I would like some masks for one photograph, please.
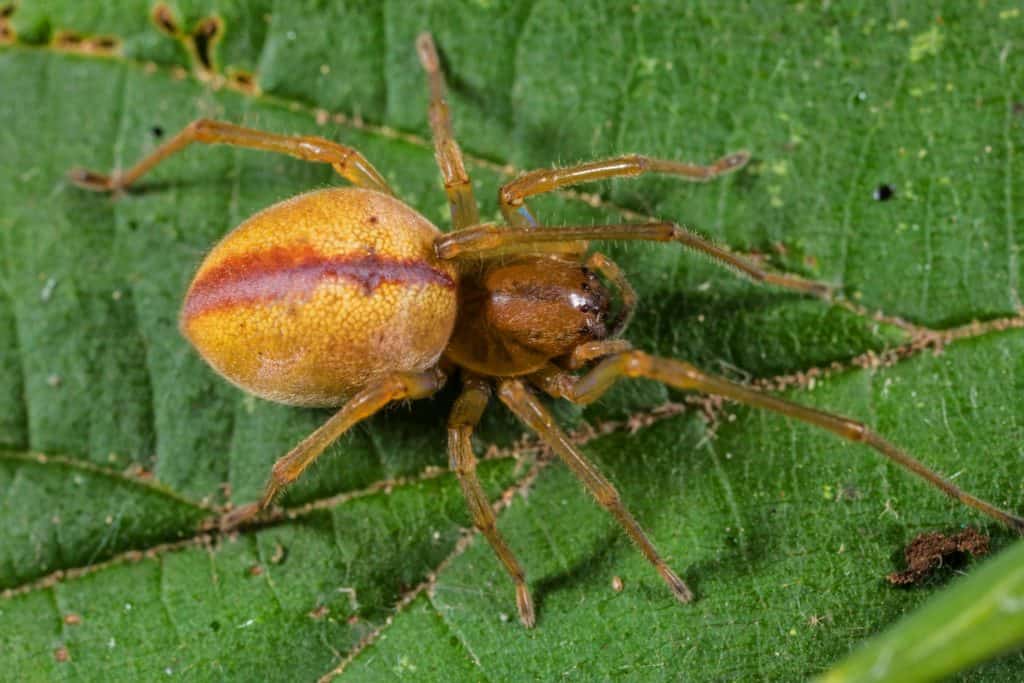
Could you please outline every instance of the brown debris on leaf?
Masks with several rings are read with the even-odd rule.
[[[961,532],[950,536],[939,532],[923,533],[914,538],[906,547],[904,552],[908,569],[902,572],[893,572],[886,577],[892,585],[913,585],[919,583],[936,569],[955,556],[969,554],[976,557],[986,555],[989,551],[989,537],[970,527]]]
[[[119,37],[106,35],[92,36],[83,35],[71,30],[55,30],[50,45],[55,49],[60,51],[93,56],[116,56],[120,54],[121,46],[121,41]]]
[[[0,44],[14,44],[16,36],[13,29],[10,25],[9,21],[15,10],[15,5],[11,3],[0,5]]]

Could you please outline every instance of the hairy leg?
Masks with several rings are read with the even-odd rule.
[[[598,341],[585,342],[579,345],[574,349],[566,360],[566,367],[571,370],[579,369],[596,359],[630,350],[632,346],[629,341],[622,339],[606,339]]]
[[[274,463],[263,495],[258,502],[239,507],[226,515],[221,521],[221,528],[229,529],[255,516],[260,510],[265,509],[286,486],[296,480],[307,467],[332,443],[355,424],[373,415],[391,402],[403,400],[424,398],[434,393],[443,386],[446,376],[437,368],[423,373],[394,373],[360,391],[320,427]]]
[[[557,377],[550,374],[540,378],[544,391],[580,404],[587,404],[597,399],[621,377],[646,377],[677,388],[721,396],[737,402],[772,411],[819,427],[850,441],[863,443],[939,489],[949,496],[1024,534],[1024,518],[1005,511],[962,490],[861,423],[844,416],[817,410],[705,373],[688,363],[651,356],[641,351],[629,351],[608,357],[589,372],[579,377],[564,374]]]
[[[449,466],[457,475],[463,490],[474,524],[485,537],[510,576],[515,586],[517,606],[522,623],[529,629],[535,625],[534,608],[522,568],[498,529],[494,512],[482,488],[476,473],[477,461],[471,445],[471,435],[485,408],[491,392],[489,385],[479,377],[467,376],[464,381],[464,387],[454,406],[448,422],[448,438]]]
[[[693,594],[683,581],[669,568],[636,520],[622,503],[618,491],[601,473],[569,440],[563,431],[556,425],[552,416],[519,379],[503,380],[499,388],[499,398],[549,446],[554,450],[600,504],[611,513],[668,585],[677,599],[685,603],[693,599]]]
[[[499,202],[505,219],[511,226],[524,227],[535,226],[536,222],[524,203],[527,197],[549,192],[571,185],[618,177],[634,177],[647,173],[674,175],[686,180],[703,182],[742,168],[750,159],[749,153],[742,151],[726,156],[707,166],[651,158],[639,155],[625,155],[604,160],[587,162],[568,167],[552,169],[541,169],[525,173],[499,189]]]
[[[417,37],[416,45],[421,63],[427,75],[430,93],[429,116],[435,147],[435,156],[442,175],[451,211],[453,229],[460,229],[479,222],[478,206],[474,196],[470,179],[465,168],[461,150],[455,140],[448,107],[444,99],[444,80],[433,38],[429,33],[422,33]]]
[[[385,180],[363,155],[355,149],[320,137],[280,135],[223,122],[198,118],[127,171],[106,175],[80,168],[72,169],[69,173],[70,180],[82,188],[97,191],[112,191],[126,188],[159,163],[193,143],[222,144],[285,154],[310,162],[328,163],[341,175],[357,186],[373,189],[389,194],[394,194]]]
[[[827,284],[766,271],[756,264],[724,249],[680,226],[669,221],[643,224],[618,224],[587,226],[563,226],[546,229],[512,228],[490,224],[483,224],[444,235],[436,239],[435,250],[442,259],[482,258],[519,253],[536,253],[538,247],[551,243],[560,244],[590,240],[632,240],[666,242],[677,242],[713,258],[715,263],[738,271],[755,281],[825,298],[831,297],[832,288]]]

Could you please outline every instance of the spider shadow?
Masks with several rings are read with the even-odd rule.
[[[668,561],[700,599],[716,589],[703,590],[703,584],[746,583],[767,571],[778,556],[778,540],[771,529],[783,523],[763,524],[762,515],[752,509],[740,525],[751,529],[741,534],[722,532],[721,516],[731,514],[714,506],[707,513],[707,519],[698,519],[699,512],[686,516],[690,524],[697,524],[702,540],[698,549],[687,551],[687,544],[671,540],[674,523],[664,520],[665,508],[675,505],[666,501],[686,495],[679,486],[684,481],[686,490],[706,490],[720,485],[720,477],[740,478],[746,465],[741,459],[725,460],[712,468],[707,450],[698,446],[704,430],[695,429],[671,457],[643,457],[645,466],[638,472],[636,459],[619,457],[620,450],[613,447],[604,453],[587,453],[597,467],[606,473],[619,489],[624,503],[645,527],[654,545],[667,555]],[[560,566],[531,584],[540,611],[549,595],[568,589],[586,593],[585,586],[600,585],[629,566],[637,574],[626,582],[636,589],[635,599],[650,604],[652,609],[672,601],[666,586],[652,567],[635,562],[637,550],[614,521],[607,517],[604,529],[596,532],[576,531],[571,542],[575,545],[569,566]],[[680,457],[690,462],[679,464]],[[581,499],[580,504],[594,504]]]
[[[437,49],[442,73],[448,90],[483,115],[486,120],[494,121],[511,130],[514,122],[514,116],[510,98],[505,90],[482,89],[473,85],[467,80],[461,77],[459,69],[453,68],[453,64],[448,58],[443,48],[439,45]],[[455,135],[458,139],[458,130]]]
[[[587,586],[611,582],[613,576],[619,576],[628,554],[639,552],[622,534],[621,529],[615,528],[590,540],[587,549],[575,554],[575,562],[530,584],[538,613],[543,620],[544,606],[549,597],[561,591],[576,590],[580,595],[588,594]],[[684,556],[668,562],[695,594],[695,602],[714,597],[712,591],[703,589],[705,584],[739,583],[748,582],[762,572],[777,553],[772,553],[772,539],[767,535],[755,535],[753,541],[746,542],[742,548],[734,544],[726,544],[727,549],[716,552],[715,557],[688,564]],[[652,610],[675,603],[668,588],[651,566],[627,580],[627,584],[635,591],[634,599],[648,603]]]
[[[793,345],[794,323],[800,324],[799,318],[782,319],[779,313],[788,307],[795,308],[816,299],[796,294],[742,283],[724,292],[676,291],[661,291],[656,294],[657,308],[644,308],[641,301],[633,325],[626,335],[638,347],[651,352],[681,359],[713,372],[729,371],[730,379],[744,381],[754,377],[788,373],[806,368],[807,360],[788,353],[765,353],[764,350],[781,350]]]

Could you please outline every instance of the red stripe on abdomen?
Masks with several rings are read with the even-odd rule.
[[[299,248],[276,247],[248,255],[231,257],[205,272],[194,281],[187,296],[182,313],[186,319],[209,311],[255,302],[271,302],[283,300],[293,295],[309,295],[324,279],[342,279],[359,286],[367,297],[383,284],[435,285],[454,290],[455,283],[451,276],[422,260],[413,259],[405,260],[373,254],[351,254],[325,257],[307,245]]]

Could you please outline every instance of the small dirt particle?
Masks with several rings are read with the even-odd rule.
[[[63,620],[66,625],[79,625],[82,620],[81,616],[75,613],[69,613],[64,616]]]
[[[895,194],[895,190],[891,185],[883,183],[876,188],[873,194],[873,198],[877,201],[887,201],[893,198]]]
[[[169,35],[175,36],[179,33],[179,29],[175,20],[172,12],[166,4],[161,2],[154,6],[151,13],[151,18],[158,28]]]
[[[275,544],[274,551],[270,559],[270,563],[277,565],[284,561],[286,555],[286,551],[284,547],[280,544]]]
[[[227,82],[229,86],[238,91],[252,96],[259,95],[261,91],[255,75],[251,72],[239,70],[234,70],[229,73]]]
[[[618,576],[613,576],[611,584],[612,588],[615,592],[622,592],[624,588],[624,584],[622,579]]]
[[[70,653],[66,647],[60,646],[53,651],[54,660],[60,663],[66,662],[70,660]]]
[[[905,548],[904,552],[908,569],[901,572],[893,572],[886,577],[892,585],[917,585],[937,568],[950,561],[957,561],[967,554],[977,557],[985,555],[989,552],[989,537],[972,528],[968,528],[961,532],[950,536],[939,532],[923,533],[914,538]]]

